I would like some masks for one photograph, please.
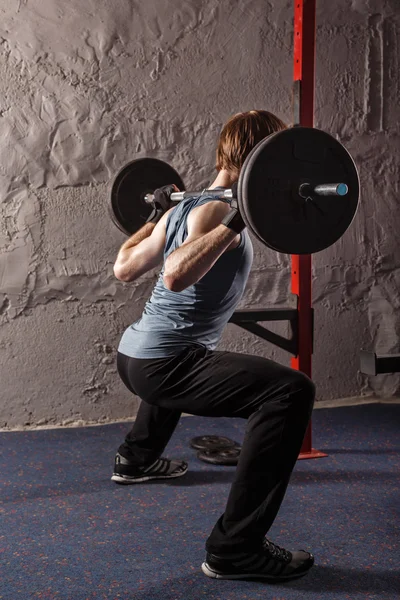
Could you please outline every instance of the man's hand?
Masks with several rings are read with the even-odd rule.
[[[241,216],[238,208],[237,195],[237,183],[234,183],[232,186],[233,197],[230,203],[231,210],[229,212],[220,223],[232,230],[236,233],[239,234],[246,226]]]
[[[170,184],[157,189],[154,192],[154,199],[152,203],[153,209],[150,215],[146,221],[146,223],[157,223],[168,210],[173,206],[173,202],[171,200],[171,194],[174,192],[178,192],[179,190],[176,185]]]

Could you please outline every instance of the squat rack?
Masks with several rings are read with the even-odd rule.
[[[312,306],[312,255],[292,255],[291,278],[291,291],[297,298],[297,308],[261,309],[239,310],[232,315],[231,322],[293,354],[290,367],[302,371],[311,378],[314,329],[314,312]],[[299,125],[306,127],[314,127],[315,63],[316,29],[316,0],[294,0],[294,49],[293,120],[294,126]],[[299,457],[300,459],[326,457],[326,454],[312,448],[312,427],[310,423]],[[291,338],[287,339],[258,324],[261,322],[280,321],[289,321],[291,329]]]

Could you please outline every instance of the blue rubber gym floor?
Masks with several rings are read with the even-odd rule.
[[[207,579],[199,569],[205,556],[204,544],[209,531],[222,511],[235,468],[208,465],[199,461],[189,445],[191,437],[206,434],[223,435],[242,441],[244,420],[183,417],[164,455],[189,460],[189,472],[178,480],[121,486],[110,481],[115,451],[129,428],[126,423],[92,427],[0,433],[1,457],[0,598],[6,600],[30,599],[69,600],[259,600],[321,600],[400,599],[399,551],[400,531],[400,404],[371,404],[351,407],[314,410],[313,418],[313,446],[328,453],[328,458],[298,461],[284,503],[268,537],[283,547],[309,549],[316,555],[316,565],[306,577],[286,584],[268,584],[257,581],[226,581]]]

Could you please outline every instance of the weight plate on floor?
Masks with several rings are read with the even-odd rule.
[[[191,447],[198,450],[210,450],[226,448],[234,447],[238,447],[237,443],[229,438],[223,436],[205,435],[193,438],[190,443]]]
[[[295,127],[271,135],[260,142],[247,157],[240,174],[238,188],[239,209],[246,224],[258,239],[271,248],[282,253],[297,254],[310,254],[323,250],[337,241],[349,227],[356,213],[359,199],[359,181],[357,169],[351,156],[341,143],[325,132],[313,128]],[[308,199],[302,198],[298,193],[301,183],[309,183],[313,186],[325,183],[345,183],[348,187],[348,193],[343,196],[318,196],[312,193]]]
[[[237,465],[241,450],[241,447],[232,447],[228,448],[223,448],[212,450],[201,450],[197,453],[197,457],[204,462],[219,465],[233,466]]]
[[[146,203],[144,199],[147,193],[151,193],[156,189],[169,184],[175,184],[181,192],[185,190],[184,184],[178,173],[168,164],[158,159],[150,158],[141,158],[128,163],[118,172],[113,181],[111,189],[110,215],[115,225],[125,234],[131,235],[137,231],[144,225],[152,210],[151,205]]]

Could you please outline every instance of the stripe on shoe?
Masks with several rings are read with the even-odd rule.
[[[183,463],[177,463],[165,458],[159,458],[156,462],[145,470],[143,472],[144,475],[155,476],[163,476],[173,474],[173,473],[182,472],[186,470],[186,464],[182,462]]]
[[[240,560],[234,560],[232,564],[235,567],[248,573],[257,571],[272,575],[278,575],[283,572],[287,565],[281,561],[275,559],[275,558],[263,555],[257,554],[247,555],[247,557]]]
[[[234,560],[234,565],[240,567],[250,567],[260,556],[260,554],[252,554],[250,555],[246,554],[244,558],[241,560]]]

